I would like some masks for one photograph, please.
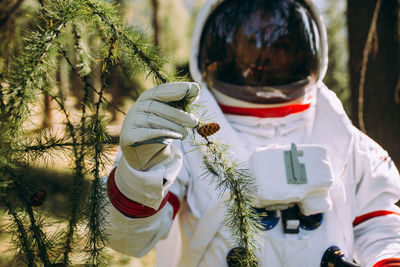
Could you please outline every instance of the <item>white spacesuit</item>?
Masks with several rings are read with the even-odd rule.
[[[122,152],[108,179],[110,247],[120,252],[140,258],[157,244],[157,266],[227,266],[229,252],[235,247],[231,234],[224,224],[225,208],[220,194],[205,176],[201,153],[194,149],[187,135],[187,129],[197,126],[197,117],[171,105],[173,101],[199,102],[222,128],[212,137],[229,145],[232,157],[238,162],[245,163],[259,188],[254,210],[263,212],[260,250],[257,254],[260,266],[320,266],[323,255],[332,246],[338,247],[349,260],[353,259],[363,266],[400,266],[400,210],[395,204],[400,198],[400,176],[388,154],[372,140],[353,126],[346,115],[338,98],[321,82],[327,66],[327,50],[325,27],[311,2],[298,0],[208,0],[199,14],[193,37],[190,68],[193,79],[199,84],[201,89],[194,83],[176,83],[164,84],[145,91],[127,114],[122,127],[120,143]]]

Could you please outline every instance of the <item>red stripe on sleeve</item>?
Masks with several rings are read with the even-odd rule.
[[[180,202],[178,198],[175,194],[171,193],[170,194],[168,201],[171,205],[173,208],[173,219],[174,219],[176,215],[179,210],[180,206]]]
[[[382,210],[378,211],[371,212],[357,217],[356,217],[354,221],[353,222],[353,227],[354,227],[372,218],[389,215],[393,214],[398,215],[400,215],[400,214],[392,211]]]
[[[373,265],[373,267],[399,267],[400,265],[400,258],[388,258],[390,259],[385,259],[378,262]]]
[[[167,194],[162,201],[160,207],[156,210],[152,208],[136,202],[129,199],[120,192],[115,182],[115,174],[116,168],[114,168],[110,174],[108,178],[107,185],[107,190],[109,198],[114,207],[123,214],[128,217],[133,218],[141,218],[148,217],[156,213],[163,208],[172,194],[170,193]]]

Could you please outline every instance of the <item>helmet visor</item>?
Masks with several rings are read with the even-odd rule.
[[[237,99],[257,103],[281,103],[293,100],[305,94],[307,86],[318,80],[320,72],[321,58],[320,40],[317,26],[310,12],[304,2],[292,0],[232,0],[223,2],[209,17],[203,31],[200,43],[199,64],[204,79],[208,86]]]

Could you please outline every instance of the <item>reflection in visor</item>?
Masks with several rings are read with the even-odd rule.
[[[208,19],[204,27],[200,43],[199,58],[199,67],[208,86],[234,98],[255,103],[283,103],[302,96],[307,91],[303,88],[310,83],[319,80],[321,64],[321,40],[317,25],[309,8],[304,1],[296,0],[232,0],[224,2],[214,10]]]

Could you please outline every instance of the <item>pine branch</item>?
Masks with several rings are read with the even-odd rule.
[[[38,224],[33,211],[29,197],[30,196],[29,192],[25,187],[25,186],[21,180],[20,174],[14,173],[14,183],[16,191],[18,197],[21,201],[24,207],[24,209],[28,216],[30,224],[29,231],[31,231],[33,235],[33,239],[35,240],[36,246],[38,250],[38,256],[41,261],[45,267],[50,266],[50,263],[48,251],[51,249],[50,245],[46,241],[46,237],[39,224]],[[20,232],[21,236],[24,233]],[[19,228],[21,231],[23,230]]]
[[[205,171],[203,176],[211,178],[211,182],[215,185],[217,191],[223,196],[228,192],[228,198],[224,200],[227,209],[227,213],[225,217],[225,224],[229,228],[236,245],[239,249],[232,255],[235,266],[254,267],[258,265],[258,260],[256,255],[259,232],[262,227],[259,215],[254,211],[253,204],[255,204],[257,188],[253,178],[249,172],[238,163],[234,159],[230,154],[228,145],[211,141],[210,142],[209,137],[219,131],[220,125],[216,123],[207,123],[200,121],[198,125],[192,129],[192,143],[201,154]],[[174,106],[190,113],[194,113],[201,118],[207,116],[204,106],[200,104],[188,103],[187,100],[174,102]],[[196,133],[203,138],[203,141],[197,141]],[[213,119],[210,115],[208,120]]]
[[[89,252],[90,256],[87,261],[88,264],[95,266],[99,266],[107,260],[104,249],[108,243],[108,236],[106,232],[105,228],[107,213],[104,208],[107,204],[105,188],[101,184],[99,177],[98,179],[94,179],[91,188],[90,196],[86,210],[89,216],[88,217],[87,229],[88,233],[88,241],[85,249]]]
[[[131,88],[135,88],[136,89],[134,84],[133,84],[130,76],[127,72],[127,69],[124,63],[125,62],[120,62],[122,63],[117,66],[120,68],[120,69],[125,78],[130,82],[130,86]],[[135,95],[133,97],[135,101],[136,101],[139,96],[139,94],[138,90],[134,90]],[[125,113],[122,114],[126,115]]]
[[[8,89],[5,93],[7,107],[2,116],[7,117],[2,126],[12,136],[20,136],[21,134],[17,133],[21,128],[22,123],[26,120],[28,112],[28,105],[35,100],[35,93],[37,89],[43,89],[48,83],[48,74],[49,64],[54,53],[53,45],[57,39],[61,30],[68,22],[74,18],[79,8],[79,1],[72,2],[56,2],[58,5],[52,5],[50,9],[43,8],[38,16],[43,19],[46,29],[40,28],[38,32],[32,32],[26,39],[26,43],[24,53],[19,57],[15,59],[10,72],[7,77]]]
[[[63,112],[66,119],[66,125],[69,130],[69,134],[72,140],[72,148],[74,155],[75,163],[74,174],[72,184],[72,189],[69,196],[71,205],[70,210],[68,228],[67,232],[65,236],[64,253],[63,264],[69,264],[69,254],[72,250],[73,239],[78,220],[79,206],[81,202],[81,198],[80,194],[84,176],[84,161],[80,158],[79,149],[76,130],[71,121],[69,117],[69,114],[62,100],[61,101],[55,96],[51,96],[52,100],[56,101],[59,107]]]
[[[45,93],[47,95],[54,101],[58,104],[58,106],[64,115],[66,122],[67,129],[69,130],[69,136],[71,137],[73,145],[73,150],[75,159],[77,159],[79,155],[78,154],[78,148],[77,144],[78,144],[76,132],[76,130],[70,119],[70,116],[64,103],[61,96],[61,99],[58,99],[58,97],[53,95],[46,91],[42,92]]]
[[[106,131],[105,125],[102,124],[102,116],[99,108],[91,118],[90,126],[91,126],[94,142],[92,159],[93,159],[91,171],[93,176],[93,180],[86,210],[88,237],[88,241],[86,247],[90,254],[90,257],[86,263],[96,266],[100,265],[101,263],[105,261],[104,249],[107,243],[108,238],[105,229],[105,224],[107,215],[107,211],[105,209],[107,201],[107,195],[105,192],[105,188],[100,181],[100,166],[104,165],[101,160],[106,157],[106,149],[102,146],[103,142],[109,139],[109,137]]]
[[[23,152],[39,151],[41,152],[52,149],[67,147],[72,147],[76,145],[76,146],[87,147],[92,146],[96,143],[94,141],[92,142],[79,143],[67,142],[61,143],[55,142],[53,143],[41,144],[30,146],[23,148]],[[102,140],[101,145],[116,145],[119,143],[118,140],[111,140],[109,141],[103,141]]]
[[[86,97],[83,98],[87,100],[88,95],[86,95],[88,92],[85,90],[90,89],[94,92],[106,103],[111,107],[123,114],[126,115],[126,113],[114,105],[103,96],[101,91],[99,91],[89,82],[88,77],[89,76],[82,76],[78,71],[69,58],[66,51],[62,46],[63,45],[59,44],[60,48],[61,48],[60,51],[66,60],[71,69],[84,83],[85,84],[84,89],[85,93]]]
[[[97,15],[100,19],[114,34],[118,36],[118,39],[122,41],[126,45],[139,57],[141,61],[147,65],[150,70],[157,78],[162,84],[168,82],[168,78],[163,75],[160,70],[160,67],[154,64],[154,57],[153,59],[141,49],[138,45],[127,33],[131,33],[131,29],[122,26],[122,24],[111,20],[109,16],[108,17],[104,11],[106,6],[102,6],[98,5],[98,2],[91,1],[87,1],[86,3],[88,7],[93,11],[93,15]],[[110,5],[106,8],[112,8]],[[151,51],[155,53],[155,50]]]
[[[3,198],[2,197],[2,201],[8,210],[8,212],[12,217],[17,227],[16,236],[17,234],[21,248],[26,259],[27,266],[31,267],[35,266],[34,261],[35,258],[34,253],[31,248],[31,246],[29,238],[22,221],[19,216],[14,210],[11,205],[11,204],[7,199]]]
[[[60,24],[56,29],[52,29],[44,36],[46,41],[44,44],[45,45],[44,50],[40,55],[36,62],[34,62],[35,65],[39,65],[43,63],[46,56],[48,52],[52,46],[55,40],[58,36],[60,32],[60,29],[65,25],[64,23],[60,23]],[[29,83],[36,84],[35,80],[39,74],[35,72],[35,68],[27,78],[27,80],[23,82],[20,86],[21,90],[18,91],[16,95],[16,99],[22,98],[25,93],[26,89],[26,85],[29,85]],[[20,101],[18,105],[16,110],[19,110],[20,108],[24,103],[24,101]],[[12,110],[9,111],[12,116]]]
[[[89,75],[85,74],[80,74],[72,64],[67,55],[67,54],[64,49],[60,46],[65,59],[66,59],[71,69],[73,69],[76,75],[81,78],[85,85],[84,86],[84,96],[81,102],[82,106],[81,120],[80,122],[81,126],[80,128],[81,136],[80,155],[79,153],[80,161],[84,162],[85,158],[85,141],[86,119],[86,106],[88,103],[89,93],[89,89],[91,85],[88,80],[87,76]],[[79,51],[83,51],[80,46],[80,37],[76,28],[76,26],[74,23],[73,28],[73,33],[75,41],[75,48]],[[81,64],[84,65],[82,56],[83,57],[81,53],[78,53]]]
[[[107,82],[106,80],[109,75],[109,69],[110,67],[113,63],[113,56],[114,58],[113,51],[117,42],[117,37],[116,35],[112,35],[109,41],[109,48],[107,52],[107,56],[106,56],[102,65],[102,75],[101,73],[102,86],[99,93],[98,92],[99,98],[96,104],[95,103],[96,109],[96,114],[98,115],[100,111],[100,106],[102,102],[103,96],[104,91],[107,86]]]
[[[93,132],[96,133],[94,139],[94,167],[92,168],[92,172],[94,179],[92,183],[90,196],[87,210],[89,239],[87,246],[90,252],[90,258],[88,259],[88,263],[97,266],[102,262],[104,251],[107,241],[107,235],[105,234],[104,227],[105,218],[107,214],[104,209],[105,205],[105,193],[100,181],[100,175],[99,171],[101,164],[101,158],[104,151],[102,144],[102,138],[106,132],[104,127],[102,127],[100,118],[102,95],[107,85],[106,80],[109,73],[109,69],[113,62],[113,52],[117,40],[114,34],[109,41],[109,47],[102,66],[102,73],[101,77],[102,81],[102,87],[100,91],[99,98],[95,106],[95,113],[93,116]]]
[[[123,34],[124,40],[136,53],[142,60],[142,61],[146,63],[146,64],[161,82],[162,83],[167,83],[169,79],[162,74],[161,75],[160,69],[156,67],[152,60],[146,55],[144,53],[126,34]]]
[[[226,145],[208,141],[208,135],[199,130],[202,127],[198,126],[197,131],[203,137],[206,142],[200,142],[196,140],[196,135],[193,131],[193,144],[197,147],[203,158],[203,162],[205,169],[205,176],[211,177],[211,181],[215,184],[217,190],[223,195],[228,191],[230,196],[224,201],[227,208],[227,214],[225,218],[225,223],[230,230],[235,240],[236,246],[239,247],[242,254],[235,256],[235,261],[241,266],[251,267],[256,266],[258,261],[255,253],[258,249],[257,242],[257,237],[261,228],[259,216],[255,213],[252,205],[256,196],[256,188],[252,177],[248,172],[232,159]],[[188,111],[193,108],[189,106]]]
[[[45,91],[45,93],[50,96],[51,99],[55,101],[62,112],[66,120],[66,125],[69,132],[72,142],[72,149],[74,156],[75,163],[74,174],[72,184],[72,188],[70,192],[70,211],[69,218],[68,229],[65,236],[64,252],[63,264],[69,264],[69,254],[72,250],[72,245],[78,220],[79,208],[80,203],[81,205],[81,185],[83,184],[84,172],[84,161],[80,156],[79,149],[78,136],[75,128],[70,119],[70,116],[64,103],[62,95],[60,98],[56,96],[52,95]],[[63,146],[60,144],[53,144],[53,148],[57,146]],[[36,148],[40,148],[40,146],[36,146]]]
[[[27,205],[26,210],[27,214],[28,214],[31,225],[31,230],[33,233],[33,238],[35,239],[38,249],[39,253],[39,257],[43,263],[45,267],[50,266],[50,262],[48,252],[48,244],[46,244],[46,238],[44,233],[41,229],[41,228],[37,223],[34,213],[31,207],[32,206]]]
[[[239,266],[253,266],[257,259],[255,252],[257,248],[255,237],[261,228],[257,226],[258,222],[252,204],[254,202],[256,189],[254,185],[252,177],[248,173],[248,171],[242,168],[229,157],[227,147],[206,141],[208,143],[201,145],[206,147],[203,155],[203,159],[205,167],[211,170],[211,173],[218,176],[214,176],[216,187],[222,194],[227,190],[229,191],[229,198],[225,201],[227,206],[228,214],[225,220],[227,225],[231,230],[236,241],[235,242],[237,246],[244,249],[244,257],[240,260],[243,265]]]

